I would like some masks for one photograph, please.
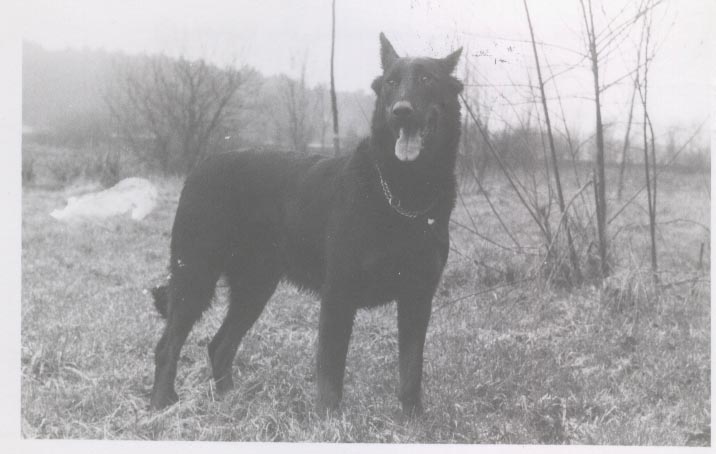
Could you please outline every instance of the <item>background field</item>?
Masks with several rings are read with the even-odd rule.
[[[342,414],[323,421],[313,412],[314,384],[313,369],[319,304],[313,298],[283,284],[239,349],[233,372],[238,388],[219,401],[214,397],[206,349],[225,311],[224,288],[219,288],[214,306],[192,332],[180,360],[177,387],[181,402],[158,414],[147,410],[153,374],[153,350],[163,324],[143,290],[164,280],[170,230],[181,184],[180,178],[154,178],[161,191],[159,208],[141,223],[122,218],[77,225],[59,224],[47,214],[63,204],[67,195],[83,189],[30,185],[23,190],[22,249],[22,421],[25,438],[252,440],[279,441],[638,444],[643,445],[710,445],[710,191],[707,174],[684,174],[668,171],[660,178],[658,242],[662,284],[656,293],[650,285],[647,222],[641,197],[610,226],[614,272],[603,284],[587,283],[571,290],[543,278],[537,254],[520,253],[485,242],[455,223],[451,232],[453,250],[435,301],[425,352],[425,416],[407,421],[400,415],[397,397],[397,316],[393,305],[358,313],[350,349]],[[501,177],[492,174],[483,185],[521,243],[529,246],[538,232]],[[465,226],[470,225],[466,205],[481,231],[499,243],[508,243],[482,195],[467,188],[453,218]],[[639,189],[643,169],[631,168],[626,193]]]

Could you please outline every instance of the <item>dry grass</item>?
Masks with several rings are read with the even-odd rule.
[[[293,441],[691,445],[710,444],[710,386],[709,199],[700,177],[671,175],[660,182],[659,220],[682,219],[659,226],[662,281],[675,284],[653,290],[648,272],[646,214],[632,207],[609,228],[618,233],[611,248],[616,270],[602,287],[589,284],[568,291],[533,277],[539,266],[538,248],[520,254],[491,245],[456,226],[451,234],[454,248],[434,305],[425,351],[425,416],[407,421],[400,415],[397,397],[397,332],[394,306],[359,313],[349,354],[343,412],[323,421],[313,411],[314,384],[313,367],[318,311],[316,300],[283,284],[240,348],[234,368],[236,390],[217,401],[210,381],[206,348],[226,309],[220,288],[214,306],[192,332],[182,355],[177,386],[181,402],[158,414],[146,409],[153,375],[152,352],[163,324],[142,290],[160,281],[165,273],[170,228],[181,182],[163,180],[161,206],[141,224],[122,218],[71,227],[54,221],[47,213],[63,203],[64,192],[29,187],[23,194],[22,255],[22,418],[25,438],[242,440]],[[491,198],[524,245],[536,244],[532,224],[507,189],[493,177],[489,183]],[[465,200],[481,232],[503,244],[510,244],[481,195],[471,194]],[[454,219],[469,225],[464,208],[459,206]],[[699,270],[700,244],[707,245]]]

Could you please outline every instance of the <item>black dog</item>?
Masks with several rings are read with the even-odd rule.
[[[154,290],[155,304],[168,321],[156,349],[156,371],[150,406],[160,409],[178,400],[174,388],[178,355],[193,325],[208,306],[219,277],[225,275],[231,291],[230,305],[225,319],[208,348],[218,392],[232,388],[231,365],[243,336],[255,322],[282,278],[321,295],[317,364],[317,403],[319,411],[336,408],[341,400],[346,356],[356,309],[398,301],[400,400],[405,413],[421,412],[421,385],[424,342],[434,293],[449,253],[448,222],[456,197],[454,168],[460,132],[460,110],[458,95],[463,85],[452,76],[462,49],[442,59],[422,58],[400,58],[382,33],[380,37],[383,74],[371,84],[377,95],[370,136],[352,154],[333,159],[267,152],[226,153],[207,159],[188,177],[180,198],[172,233],[169,284]]]

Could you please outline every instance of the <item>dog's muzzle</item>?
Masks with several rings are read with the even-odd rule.
[[[416,160],[425,147],[428,140],[437,128],[439,113],[437,107],[431,107],[427,114],[425,123],[422,128],[417,128],[407,123],[405,123],[399,127],[399,134],[395,144],[394,152],[397,159],[403,162],[411,162]],[[410,115],[413,115],[411,106],[411,111]],[[395,105],[398,106],[400,102]]]

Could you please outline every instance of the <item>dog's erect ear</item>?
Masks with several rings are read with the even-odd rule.
[[[447,70],[448,74],[450,74],[454,71],[456,67],[462,52],[462,47],[440,60],[443,67]]]
[[[381,51],[380,49],[381,57],[381,64],[384,71],[388,69],[399,57],[391,44],[381,31],[379,38],[380,38]]]
[[[458,94],[462,91],[464,87],[462,82],[458,80],[453,77],[450,77],[450,86],[454,91],[457,95]]]

